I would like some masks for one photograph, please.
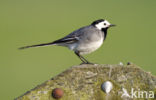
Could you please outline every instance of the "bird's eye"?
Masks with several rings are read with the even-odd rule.
[[[106,25],[106,23],[103,24]]]

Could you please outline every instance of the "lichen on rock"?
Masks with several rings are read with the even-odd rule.
[[[15,99],[18,100],[57,100],[52,97],[52,90],[56,88],[60,88],[64,91],[64,95],[63,96],[60,100],[137,100],[139,99],[130,97],[122,96],[123,92],[124,94],[123,87],[129,95],[131,95],[131,89],[146,91],[154,91],[154,95],[156,92],[156,77],[147,72],[144,71],[139,67],[133,64],[127,65],[126,66],[122,65],[93,65],[85,64],[83,65],[73,66],[60,74],[47,81],[33,89],[27,92],[23,95]],[[113,88],[108,95],[101,89],[101,84],[105,82],[105,81],[109,81],[113,84]],[[147,100],[144,98],[140,98],[139,100]],[[153,100],[156,99],[156,94],[154,98],[149,100]]]

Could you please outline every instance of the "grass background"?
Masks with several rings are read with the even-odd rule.
[[[19,96],[39,84],[63,71],[71,66],[80,64],[80,60],[69,50],[67,48],[54,46],[50,47],[35,48],[19,51],[21,50],[16,49],[22,46],[41,43],[50,42],[54,40],[62,37],[66,35],[76,29],[89,24],[93,21],[101,18],[106,19],[113,24],[115,24],[118,26],[108,30],[108,36],[102,47],[95,52],[86,56],[85,56],[89,61],[101,64],[117,64],[122,61],[125,65],[129,61],[130,61],[140,66],[147,71],[151,71],[156,76],[156,65],[155,61],[156,55],[156,38],[156,12],[155,14],[156,6],[156,0],[117,0],[119,1],[111,0],[60,0],[4,0],[0,0],[0,81],[0,100],[9,100]]]

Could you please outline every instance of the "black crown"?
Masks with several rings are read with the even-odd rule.
[[[104,19],[98,19],[100,20],[93,21],[91,25],[95,25],[94,26],[99,23],[104,21]]]

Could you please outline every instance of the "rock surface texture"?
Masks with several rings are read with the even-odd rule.
[[[133,64],[127,65],[98,65],[89,65],[85,64],[83,65],[73,66],[60,74],[47,81],[33,89],[27,92],[23,95],[15,99],[16,100],[58,100],[53,97],[52,92],[55,88],[58,88],[63,90],[63,94],[61,98],[58,99],[61,100],[156,100],[156,77],[152,75],[148,72],[143,71],[141,68]],[[111,82],[113,86],[112,90],[108,93],[105,93],[103,89],[101,88],[102,84],[107,81]]]

